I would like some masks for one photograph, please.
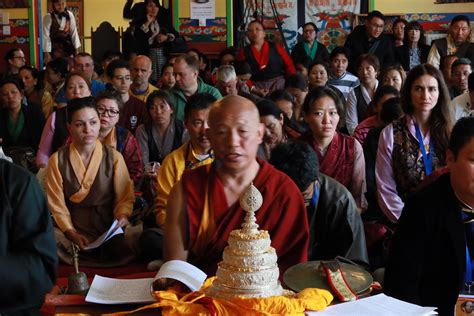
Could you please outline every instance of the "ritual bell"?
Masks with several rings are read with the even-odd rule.
[[[68,278],[68,283],[67,294],[71,294],[86,295],[90,287],[86,274],[82,272],[79,272],[79,268],[78,257],[79,247],[73,243],[71,247],[72,253],[72,259],[75,271],[75,272],[71,274]]]

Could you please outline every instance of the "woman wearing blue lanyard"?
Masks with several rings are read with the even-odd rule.
[[[379,205],[390,221],[396,222],[400,216],[406,199],[416,191],[425,180],[437,169],[445,165],[445,152],[447,148],[450,133],[453,123],[452,115],[449,106],[449,95],[445,83],[439,70],[428,64],[423,64],[412,69],[407,78],[402,93],[402,107],[406,115],[400,119],[387,126],[382,132],[380,136],[376,162],[376,177]]]

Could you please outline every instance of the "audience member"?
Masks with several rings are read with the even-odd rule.
[[[276,90],[269,95],[269,99],[273,101],[279,109],[283,112],[284,116],[284,128],[287,134],[291,135],[291,138],[297,138],[306,131],[306,125],[303,120],[302,105],[297,105],[294,96],[286,90]]]
[[[67,122],[68,118],[67,113],[67,106],[62,106],[55,111],[48,117],[41,135],[36,161],[37,166],[41,168],[45,167],[48,163],[49,157],[61,147],[64,146],[69,135],[67,127]],[[79,73],[73,72],[66,77],[64,88],[66,92],[66,99],[70,101],[77,98],[82,98],[91,96],[91,84],[89,80]]]
[[[318,33],[318,29],[315,23],[311,22],[307,22],[302,26],[303,34],[303,41],[296,44],[292,50],[291,54],[294,64],[300,63],[303,64],[310,64],[318,60],[320,61],[329,62],[329,54],[326,46],[322,43],[316,40]]]
[[[405,29],[408,23],[408,21],[402,18],[398,18],[393,22],[392,27],[392,33],[394,41],[395,47],[399,47],[404,45],[404,41]]]
[[[445,153],[453,120],[449,105],[449,95],[440,71],[430,64],[422,64],[411,70],[407,78],[402,94],[402,106],[406,116],[388,125],[382,132],[380,136],[376,162],[376,178],[379,203],[382,210],[391,222],[396,222],[400,216],[405,202],[430,175],[434,171],[445,165]]]
[[[265,95],[269,92],[284,88],[285,78],[297,72],[290,56],[282,46],[276,43],[270,42],[265,39],[266,34],[262,23],[256,20],[252,20],[247,27],[247,34],[250,44],[241,49],[237,56],[237,61],[245,61],[249,63],[252,73],[253,82],[258,88],[263,90]]]
[[[474,152],[474,118],[463,118],[454,126],[447,150],[446,160],[450,172],[442,175],[434,182],[407,200],[391,243],[390,251],[385,272],[384,291],[387,295],[419,305],[437,307],[439,315],[452,315],[460,292],[472,288],[472,260],[470,255],[473,251],[473,224],[472,217],[474,201],[472,162],[471,158]]]
[[[440,58],[440,69],[442,72],[444,80],[448,87],[449,89],[452,85],[451,75],[452,69],[452,64],[458,59],[460,59],[455,55],[447,55]]]
[[[129,94],[135,97],[144,102],[145,102],[150,94],[154,91],[158,90],[156,87],[149,83],[149,80],[152,73],[152,62],[149,57],[143,55],[139,55],[132,59],[130,73],[131,71],[132,85],[131,83]]]
[[[55,58],[70,58],[74,56],[81,45],[74,13],[66,9],[67,5],[65,0],[52,0],[53,11],[45,15],[43,20],[42,39],[42,47],[44,54],[44,59],[45,65]]]
[[[130,94],[130,88],[132,83],[131,78],[131,72],[127,62],[122,60],[113,60],[108,66],[106,71],[107,73],[108,80],[115,90],[121,94],[122,101],[119,105],[119,111],[121,112],[118,121],[118,125],[125,128],[134,134],[135,134],[136,130],[139,125],[149,123],[150,117],[145,102],[144,102]]]
[[[4,58],[6,63],[6,71],[3,75],[3,79],[5,79],[9,77],[13,77],[18,76],[19,69],[23,66],[25,65],[25,61],[26,61],[24,53],[20,48],[14,48],[9,50],[6,54]]]
[[[351,53],[349,60],[349,70],[353,72],[357,71],[358,66],[356,63],[360,56],[364,54],[374,54],[378,59],[380,64],[385,65],[394,62],[395,58],[394,54],[395,48],[393,40],[386,34],[384,34],[385,20],[385,16],[380,12],[375,10],[369,13],[366,20],[365,25],[356,26],[354,30],[348,36],[344,45]]]
[[[367,117],[367,110],[378,86],[379,82],[376,78],[380,68],[380,64],[378,58],[372,54],[364,54],[359,56],[356,67],[357,67],[357,73],[361,84],[350,91],[347,98],[346,107],[346,125],[349,132],[352,135],[358,123],[359,123]]]
[[[365,266],[369,264],[363,226],[360,214],[357,210],[356,204],[350,192],[341,184],[330,177],[319,172],[319,165],[317,156],[309,145],[301,142],[293,141],[279,145],[272,150],[270,162],[277,169],[288,175],[297,185],[305,200],[310,228],[310,242],[308,253],[308,260],[331,260],[338,256],[344,257]]]
[[[132,208],[134,201],[133,184],[121,154],[112,148],[102,144],[98,139],[100,127],[100,121],[94,99],[88,97],[71,100],[67,106],[68,120],[67,124],[72,143],[61,148],[52,155],[47,167],[46,186],[48,205],[57,226],[54,230],[58,248],[58,255],[63,262],[71,264],[70,243],[76,244],[80,249],[79,258],[82,266],[102,266],[106,267],[123,265],[133,259],[133,252],[130,246],[132,244],[127,233],[116,235],[98,248],[87,250],[86,247],[110,228],[114,220],[118,221],[117,226],[124,229],[129,223],[128,219],[132,213]]]
[[[40,106],[34,103],[24,102],[24,88],[22,83],[16,79],[5,79],[0,85],[3,106],[0,110],[0,138],[2,141],[1,145],[8,157],[11,151],[21,147],[26,148],[31,147],[33,158],[39,146],[41,132],[45,123],[45,119]]]
[[[176,82],[176,79],[174,73],[174,68],[173,64],[169,63],[168,63],[163,66],[160,79],[158,83],[158,87],[161,89],[171,89],[175,86]]]
[[[406,78],[406,74],[404,70],[400,65],[396,64],[397,65],[391,65],[384,67],[380,73],[380,78],[379,82],[383,85],[387,85],[395,87],[398,91],[401,91],[405,80]]]
[[[260,118],[260,122],[264,125],[265,128],[262,142],[260,146],[258,156],[262,159],[267,161],[270,159],[272,150],[279,144],[287,142],[290,137],[285,131],[284,126],[284,114],[276,105],[272,100],[263,99],[257,103]]]
[[[100,94],[96,99],[97,107],[97,111],[99,115],[100,125],[100,129],[98,138],[102,143],[111,147],[121,153],[131,179],[132,179],[135,188],[137,188],[143,175],[144,167],[140,147],[136,138],[126,129],[117,125],[119,121],[120,113],[124,106],[122,98],[120,93],[115,91],[106,90]]]
[[[455,98],[451,102],[451,106],[454,110],[455,114],[455,121],[459,120],[462,117],[473,116],[474,112],[473,113],[474,107],[473,109],[474,101],[474,72],[471,72],[468,77],[468,91],[462,94]]]
[[[46,294],[52,289],[56,282],[56,271],[58,260],[56,253],[56,244],[53,233],[50,214],[42,191],[35,177],[24,169],[14,165],[0,158],[0,205],[2,242],[0,244],[0,277],[3,289],[0,298],[0,312],[4,315],[41,315],[40,311]]]
[[[181,146],[184,130],[182,121],[176,118],[176,108],[169,93],[164,90],[155,91],[148,97],[146,105],[152,121],[138,127],[136,133],[136,138],[138,139],[142,153],[142,158],[145,165],[151,162],[157,162],[161,163],[166,156],[172,151]]]
[[[187,55],[181,55],[176,60],[174,66],[174,71],[176,79],[176,85],[170,91],[175,109],[175,118],[181,121],[184,119],[184,109],[188,98],[196,93],[208,93],[212,95],[217,99],[223,98],[221,94],[216,88],[205,83],[203,81],[198,75],[199,71],[199,64],[195,57]]]
[[[355,129],[353,135],[353,137],[359,141],[361,145],[363,145],[368,132],[372,129],[380,126],[384,123],[381,121],[380,114],[381,110],[385,101],[391,98],[398,97],[400,96],[399,90],[392,86],[388,85],[382,85],[384,86],[379,86],[374,95],[374,97],[371,103],[374,110],[374,115],[371,116],[359,123]]]
[[[109,82],[108,79],[107,73],[106,73],[108,65],[114,60],[123,59],[123,56],[121,52],[119,52],[111,50],[107,50],[104,54],[101,61],[101,67],[103,70],[102,74],[99,76],[98,81],[102,82],[102,83],[106,84]]]
[[[158,12],[162,9],[159,0],[145,0],[145,16],[141,19],[135,20],[135,30],[134,34],[135,40],[135,47],[137,55],[147,55],[151,59],[152,65],[152,70],[150,78],[151,82],[156,83],[158,80],[162,70],[162,67],[166,64],[167,58],[175,45],[175,41],[179,41],[179,35],[174,28],[170,20],[165,16],[160,16]]]
[[[344,107],[337,93],[332,89],[328,87],[319,87],[312,90],[306,98],[303,107],[305,121],[309,126],[309,131],[303,135],[300,139],[308,143],[315,151],[318,157],[321,172],[335,179],[345,186],[352,194],[360,211],[366,210],[366,201],[364,195],[366,190],[365,177],[365,165],[363,153],[360,143],[353,138],[337,132],[337,128],[344,122]]]
[[[281,274],[295,264],[307,261],[309,231],[304,202],[295,184],[285,175],[267,163],[256,158],[257,150],[263,136],[263,126],[259,121],[258,111],[252,102],[240,96],[228,96],[214,103],[209,114],[209,128],[207,132],[217,161],[211,165],[203,166],[184,173],[182,178],[174,187],[168,199],[164,246],[164,257],[166,261],[175,259],[186,260],[203,270],[209,275],[214,275],[231,231],[240,228],[242,221],[242,210],[238,202],[239,198],[252,183],[263,195],[263,204],[255,215],[261,229],[267,230],[272,239],[272,245],[278,254]]]
[[[163,231],[166,219],[166,208],[169,195],[173,187],[181,178],[184,172],[213,162],[214,158],[209,139],[206,136],[206,130],[208,127],[208,117],[211,104],[216,101],[215,97],[206,93],[197,93],[190,97],[185,108],[185,117],[184,124],[189,134],[189,140],[180,147],[169,154],[163,161],[162,165],[157,175],[156,198],[154,208],[155,220],[153,225],[144,223],[145,229],[141,239],[141,249],[146,258],[151,259],[158,259],[162,258],[163,243]]]
[[[219,90],[223,96],[230,95],[238,95],[239,93],[237,87],[238,79],[233,66],[231,65],[222,65],[217,69],[216,76],[216,86]]]
[[[354,88],[360,84],[359,79],[351,73],[347,71],[349,60],[350,52],[347,48],[340,46],[333,48],[330,57],[330,67],[328,84],[338,89],[342,93],[344,97],[344,101],[346,100],[350,90]]]
[[[470,60],[466,58],[460,58],[453,62],[451,70],[451,85],[449,89],[450,94],[450,98],[453,99],[458,96],[468,91],[468,77],[471,72],[472,74],[472,65]]]
[[[308,82],[303,76],[303,75],[296,73],[296,74],[289,76],[285,84],[285,90],[291,93],[293,96],[297,107],[301,108],[304,102],[305,97],[308,93]]]
[[[423,27],[419,22],[415,21],[411,21],[405,26],[403,42],[403,46],[398,46],[395,53],[396,59],[402,66],[405,71],[409,71],[419,64],[426,63],[428,56],[430,46],[426,45],[425,42]]]
[[[329,75],[328,66],[325,62],[321,61],[316,61],[312,64],[311,64],[308,70],[308,80],[309,88],[310,90],[314,88],[315,87],[319,87],[326,86],[328,83]]]
[[[377,198],[376,189],[376,181],[375,172],[377,151],[379,143],[379,137],[382,131],[386,126],[394,121],[399,119],[404,115],[401,104],[401,99],[398,97],[392,97],[383,102],[380,110],[377,115],[380,123],[379,126],[373,128],[368,132],[363,145],[364,155],[366,166],[366,173],[367,191],[366,196],[368,203],[368,210],[362,214],[364,221],[375,221],[375,223],[381,223],[391,225],[387,220],[380,208]]]
[[[89,53],[78,53],[74,58],[74,71],[82,75],[91,82],[91,93],[93,97],[97,96],[101,92],[105,90],[105,86],[103,83],[93,79],[93,75],[95,66],[94,61],[92,57]]]
[[[60,107],[59,106],[56,101],[56,99],[66,99],[65,93],[65,89],[62,89],[65,83],[65,79],[69,71],[68,67],[68,63],[66,59],[62,58],[58,58],[49,62],[46,66],[46,80],[48,84],[52,87],[50,92],[53,98],[56,107]],[[58,95],[63,93],[63,96]]]
[[[474,60],[474,43],[470,42],[471,29],[469,18],[465,15],[456,15],[451,21],[448,31],[448,36],[440,39],[434,40],[431,47],[428,57],[428,62],[438,68],[440,67],[441,58],[447,55],[455,55],[460,58],[463,57],[469,58],[470,60]]]
[[[34,103],[41,106],[45,119],[52,113],[53,109],[54,102],[52,97],[50,93],[44,89],[43,81],[40,75],[40,71],[34,67],[24,65],[26,66],[21,67],[18,74],[19,79],[23,82],[24,88],[24,92],[27,99],[28,103]]]
[[[235,60],[237,52],[236,48],[233,46],[231,46],[223,50],[219,53],[219,64],[220,66],[225,65],[234,65]]]

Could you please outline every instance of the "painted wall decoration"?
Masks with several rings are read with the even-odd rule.
[[[10,19],[10,25],[11,34],[7,35],[2,34],[4,29],[0,28],[0,44],[28,44],[29,40],[29,24],[28,19]],[[28,50],[28,47],[25,48]]]
[[[330,52],[336,46],[343,45],[348,34],[350,34],[352,22],[354,15],[360,13],[360,0],[339,0],[335,1],[323,0],[312,0],[306,1],[305,8],[305,22],[313,22],[319,27],[318,40],[327,46]]]
[[[217,17],[214,19],[206,19],[206,26],[199,25],[199,20],[195,19],[185,18],[179,18],[179,31],[180,35],[184,36],[189,37],[191,41],[196,42],[225,42],[227,38],[227,21],[225,17]]]

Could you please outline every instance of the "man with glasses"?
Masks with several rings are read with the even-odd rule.
[[[467,57],[472,61],[474,58],[474,43],[470,42],[471,29],[469,18],[465,15],[457,15],[452,20],[449,27],[447,37],[433,41],[428,57],[428,62],[438,68],[440,67],[440,62],[443,57],[449,55],[455,55],[460,58],[463,57]]]
[[[23,51],[19,48],[13,48],[8,51],[4,58],[7,65],[7,71],[3,74],[2,79],[5,79],[6,77],[17,76],[20,68],[25,65],[25,56]]]
[[[391,63],[395,61],[394,53],[395,47],[393,40],[388,35],[384,34],[385,20],[385,16],[380,12],[375,10],[369,13],[366,20],[365,25],[356,26],[354,30],[349,35],[345,43],[344,47],[348,48],[351,53],[349,61],[349,69],[352,73],[356,73],[355,63],[359,56],[366,53],[370,53],[376,55],[380,62],[381,66]]]
[[[120,117],[117,125],[124,127],[134,134],[137,127],[141,124],[149,123],[150,119],[145,102],[129,94],[130,87],[132,83],[131,74],[127,61],[120,60],[114,60],[110,62],[106,70],[107,75],[110,83],[121,95],[124,105],[122,109],[120,109]]]

